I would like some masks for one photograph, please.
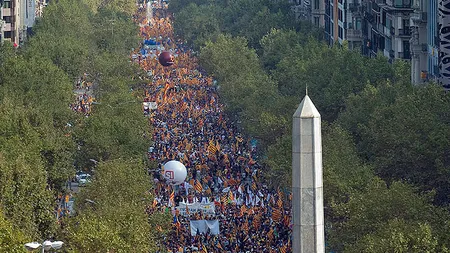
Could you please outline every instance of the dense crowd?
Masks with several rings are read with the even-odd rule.
[[[164,15],[164,10],[153,13],[151,20],[147,20],[145,6],[141,6],[140,13],[135,19],[141,23],[142,48],[133,52],[133,59],[150,75],[152,80],[145,89],[145,102],[155,102],[157,106],[147,114],[154,128],[153,143],[148,152],[149,159],[156,161],[160,165],[152,172],[155,183],[155,200],[148,212],[169,210],[174,217],[172,229],[159,252],[291,252],[290,195],[278,189],[270,189],[264,182],[261,167],[255,157],[257,147],[250,144],[227,118],[220,103],[214,80],[200,69],[193,54],[182,41],[174,39],[170,16]],[[185,183],[178,186],[167,185],[162,175],[163,164],[171,160],[178,160],[186,166],[188,173]],[[216,235],[209,232],[191,234],[190,225],[191,220],[219,220],[220,233]],[[196,202],[211,203],[215,208],[215,214],[187,211],[182,213],[175,208],[181,203],[188,204]],[[173,53],[175,60],[174,66],[164,67],[158,63],[157,55],[164,49]],[[160,47],[151,47],[143,43],[149,40],[155,41]]]

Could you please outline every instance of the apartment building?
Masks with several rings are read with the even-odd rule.
[[[360,0],[325,0],[325,37],[330,45],[337,42],[341,44],[346,40],[351,49],[361,48],[363,40],[362,31],[362,14]]]
[[[411,61],[411,80],[414,85],[433,80],[439,81],[445,88],[450,89],[450,38],[450,13],[450,0],[323,0],[325,5],[325,37],[330,45],[347,41],[350,48],[356,49],[360,47],[361,53],[370,57],[375,57],[379,54],[386,56],[392,62],[397,59]]]
[[[411,38],[411,80],[413,84],[419,84],[424,82],[433,80],[438,82],[447,89],[450,89],[450,40],[447,38],[450,34],[450,1],[446,0],[414,0],[413,3],[414,12],[411,16],[410,23],[412,37]]]
[[[417,84],[427,81],[434,75],[439,75],[437,48],[435,44],[437,33],[436,9],[435,11],[432,10],[437,8],[437,1],[432,1],[427,4],[428,1],[418,0],[419,1],[414,1],[413,6],[415,10],[411,15],[410,23],[411,31],[411,65],[411,79],[412,83]]]
[[[438,34],[439,56],[438,60],[439,72],[439,76],[438,80],[441,85],[448,90],[450,90],[450,0],[438,0]]]
[[[364,42],[362,50],[363,54],[373,57],[380,53],[387,57],[391,63],[395,59],[403,59],[407,60],[411,59],[410,41],[411,37],[410,21],[410,17],[414,10],[412,6],[411,0],[373,0],[369,1],[363,1],[362,8],[364,17],[363,22],[363,34]]]
[[[318,27],[325,27],[325,2],[322,0],[290,0],[294,7],[292,7],[296,17],[296,19],[309,21]]]
[[[17,45],[21,45],[24,41],[30,32],[33,25],[35,21],[36,15],[36,0],[0,0],[0,18],[1,18],[0,31],[1,41],[9,41]]]

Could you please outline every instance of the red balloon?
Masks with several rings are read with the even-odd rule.
[[[165,67],[170,66],[174,64],[174,59],[170,52],[166,51],[163,51],[159,56],[159,63]]]

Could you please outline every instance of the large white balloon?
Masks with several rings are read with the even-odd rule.
[[[186,168],[181,162],[174,160],[165,163],[164,166],[164,171],[163,175],[166,180],[169,184],[176,185],[183,183],[186,178],[187,174],[187,172]]]

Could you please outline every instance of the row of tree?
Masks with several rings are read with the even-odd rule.
[[[64,241],[64,247],[67,252],[155,252],[156,241],[159,237],[154,228],[157,224],[170,224],[170,219],[163,215],[147,216],[145,209],[153,199],[148,193],[151,186],[146,170],[145,152],[150,142],[150,125],[142,113],[140,94],[141,79],[138,67],[129,63],[129,53],[138,46],[138,28],[131,16],[136,12],[136,3],[128,1],[89,1],[61,0],[51,2],[45,9],[43,18],[39,19],[33,29],[34,34],[22,48],[15,49],[6,42],[0,49],[0,252],[24,252],[23,243],[51,239]],[[56,196],[64,191],[65,182],[74,176],[77,169],[94,173],[94,181],[76,197],[76,216],[57,222],[55,216],[57,205]],[[74,112],[69,105],[76,102],[72,85],[80,76],[85,76],[93,85],[96,102],[92,106],[89,117]]]
[[[292,116],[308,86],[310,96],[322,115],[323,123],[323,150],[326,227],[326,240],[329,249],[338,252],[448,252],[450,242],[447,236],[450,230],[448,205],[450,201],[448,190],[450,186],[450,119],[448,112],[450,97],[438,86],[432,83],[422,86],[412,86],[409,80],[410,65],[406,62],[396,60],[392,65],[382,56],[371,59],[362,56],[359,52],[348,50],[346,45],[330,47],[321,41],[320,30],[303,23],[296,23],[286,7],[287,1],[246,0],[220,1],[196,0],[171,0],[170,8],[175,12],[174,30],[198,49],[201,64],[218,82],[221,98],[226,102],[228,114],[237,121],[247,134],[260,140],[261,156],[266,166],[267,181],[289,188],[291,183],[291,136]]]

